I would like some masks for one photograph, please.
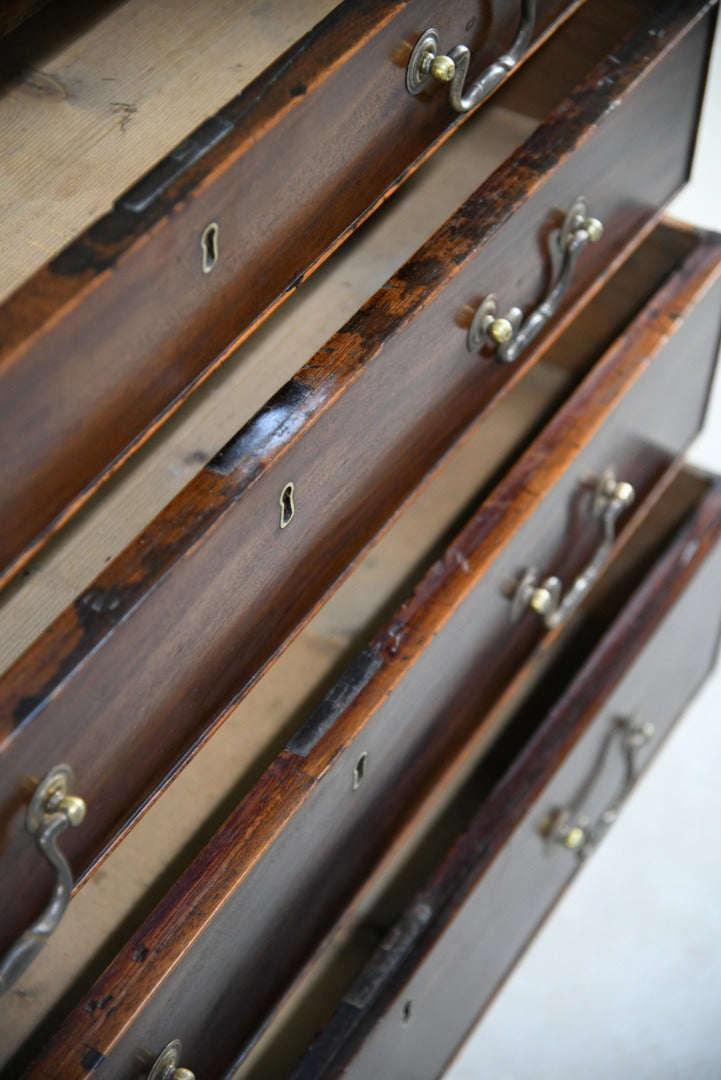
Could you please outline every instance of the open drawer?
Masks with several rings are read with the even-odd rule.
[[[2,219],[3,244],[14,253],[0,269],[2,398],[1,428],[19,410],[25,423],[40,416],[55,474],[46,509],[35,486],[43,471],[26,431],[25,480],[34,491],[35,535],[27,511],[12,520],[26,529],[2,545],[2,570],[60,516],[214,364],[225,350],[271,310],[460,123],[462,118],[432,79],[414,96],[405,87],[405,71],[415,39],[433,25],[448,48],[463,41],[474,57],[468,85],[507,51],[520,29],[514,8],[495,1],[480,13],[476,0],[457,0],[439,5],[423,0],[376,0],[360,9],[353,1],[306,0],[301,4],[207,1],[201,6],[182,0],[86,4],[69,1],[48,6],[0,46],[0,117],[12,208]],[[539,0],[524,17],[516,61],[523,63],[579,2]],[[0,30],[14,17],[2,7]],[[88,431],[78,448],[77,421]],[[507,63],[489,92],[509,74]]]
[[[295,1070],[258,1073],[299,1078],[392,1076],[422,1079],[438,1076],[561,893],[617,817],[638,776],[707,673],[717,654],[721,614],[721,481],[682,472],[626,550],[599,595],[591,601],[572,640],[558,654],[542,680],[511,721],[465,792],[465,806],[459,815],[471,819],[441,857],[431,853],[428,876],[368,960]],[[684,523],[660,552],[652,550],[672,521],[685,511]],[[619,611],[616,590],[640,579]],[[380,932],[379,920],[371,921],[373,936]]]
[[[655,273],[664,246],[685,251],[681,263],[495,488],[416,588],[413,598],[400,609],[291,740],[76,1010],[42,1062],[37,1075],[83,1075],[92,1065],[108,1076],[124,1076],[127,1062],[179,1027],[191,1053],[214,1076],[243,1045],[250,1046],[332,924],[432,797],[459,771],[458,760],[478,752],[496,736],[510,700],[535,673],[605,561],[641,524],[654,498],[669,482],[680,446],[699,425],[717,343],[719,255],[715,240],[664,228],[647,242]],[[565,603],[542,616],[513,602],[531,561],[566,581]],[[679,357],[699,363],[699,387],[684,404],[677,392]],[[592,304],[575,330],[583,342],[599,308]],[[634,505],[609,480],[612,465],[622,489],[635,488]],[[565,348],[559,348],[558,364],[570,362]],[[618,280],[606,299],[627,288]],[[25,851],[25,875],[34,872]],[[687,366],[685,387],[694,382]],[[77,1047],[94,1050],[86,1059]],[[287,922],[293,935],[279,932]]]
[[[332,468],[340,435],[330,410],[328,441],[320,443],[321,421],[308,427],[309,457],[297,432],[279,433],[283,477],[294,477],[304,506],[286,529],[279,528],[278,485],[264,482],[244,455],[238,462],[238,476],[207,469],[200,485],[208,500],[198,506],[198,488],[181,497],[56,620],[0,679],[1,759],[0,800],[4,821],[1,943],[6,948],[45,904],[51,876],[29,843],[24,827],[28,776],[41,777],[59,761],[72,764],[89,809],[87,820],[64,841],[77,880],[84,880],[288,642],[374,534],[387,525],[386,487],[380,486],[377,517],[371,508],[382,462],[367,470],[367,488],[355,496],[368,513],[360,519],[348,503],[346,454],[337,473],[337,501],[346,505],[344,517],[335,521],[327,505],[331,478],[317,469],[323,444]],[[503,403],[503,418],[494,428],[486,417],[476,425],[478,468],[474,490],[477,499],[526,444],[587,367],[591,372],[493,495],[465,542],[474,549],[473,570],[455,570],[461,592],[477,582],[483,632],[475,641],[503,679],[544,631],[541,618],[514,620],[501,586],[531,564],[568,582],[581,573],[601,543],[605,551],[616,527],[623,527],[700,427],[717,347],[721,261],[716,237],[663,228],[562,337],[531,385],[522,380]],[[616,507],[612,524],[594,514],[594,487],[613,484],[611,473],[636,491],[636,507]],[[618,308],[627,310],[635,289],[645,301],[636,319],[595,364]],[[515,412],[515,403],[539,392],[538,404]],[[450,556],[465,567],[466,546]],[[539,375],[551,371],[553,383],[544,390]],[[386,481],[392,485],[402,473],[400,465]]]
[[[350,1],[341,5],[211,121],[207,122],[105,217],[31,277],[0,309],[0,424],[5,448],[0,490],[0,580],[11,575],[120,463],[310,270],[454,125],[442,87],[415,97],[405,91],[404,71],[409,45],[423,33],[432,4],[375,2],[361,11]],[[477,322],[482,335],[496,295],[500,320],[487,325],[499,341],[514,325],[513,309],[535,312],[558,273],[565,284],[578,248],[605,226],[605,237],[580,257],[554,331],[629,247],[687,176],[714,15],[709,3],[622,4],[588,0],[544,45],[542,72],[532,57],[509,83],[509,105],[526,118],[563,102],[485,184],[477,175],[460,209],[415,259],[339,337],[329,355],[321,354],[326,377],[305,382],[326,397],[361,348],[370,359],[382,346],[402,378],[424,384],[426,371],[405,373],[408,361],[442,353],[457,376],[438,390],[447,370],[439,365],[433,385],[444,408],[464,422],[512,376],[487,350],[477,369],[470,366],[465,346],[471,313],[487,302]],[[103,94],[101,114],[119,138],[121,153],[143,122],[131,98],[111,81]],[[483,35],[475,1],[455,0],[433,16],[445,41]],[[549,1],[537,4],[538,42],[576,5]],[[494,342],[502,359],[529,353],[519,347],[539,323],[534,318],[512,342]],[[31,85],[62,106],[65,85],[39,73]],[[426,240],[437,225],[420,220],[411,249]],[[563,261],[556,240],[565,214],[569,214]],[[18,251],[19,224],[11,219],[8,249]],[[497,22],[501,38],[511,29],[508,4]],[[16,165],[20,192],[29,182],[21,163]],[[384,73],[377,82],[368,74],[378,60]],[[213,21],[205,6],[197,15],[204,27]],[[341,93],[338,84],[352,72],[354,84]],[[183,115],[170,95],[169,116]],[[514,282],[510,296],[499,284]],[[65,189],[83,186],[64,178]]]

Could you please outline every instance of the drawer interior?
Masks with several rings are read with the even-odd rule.
[[[298,290],[236,353],[232,361],[209,378],[160,431],[93,498],[0,595],[0,671],[5,670],[23,650],[192,479],[295,372],[417,248],[423,239],[446,219],[486,173],[499,164],[528,131],[528,125],[480,116],[483,130],[462,129],[406,186],[403,199],[389,200],[326,265]]]
[[[109,213],[116,199],[201,123],[224,106],[337,6],[337,0],[310,0],[290,6],[279,0],[208,0],[200,6],[187,0],[126,0],[90,5],[67,0],[49,4],[0,42],[0,127],[6,164],[4,212],[0,217],[0,241],[11,256],[0,267],[0,301],[103,214]],[[555,78],[538,77],[538,66],[509,101],[515,112],[537,119],[550,109],[623,33],[629,19],[625,4],[592,1],[557,32],[562,35],[547,65]],[[641,14],[652,6],[638,4]]]
[[[171,0],[105,2],[95,4],[54,2],[0,43],[0,124],[4,145],[6,207],[0,227],[1,240],[16,254],[0,270],[0,300],[99,217],[110,211],[116,198],[193,130],[245,87],[295,41],[302,37],[336,5],[337,0],[308,0],[291,6],[278,0],[205,1],[201,4]]]
[[[77,896],[66,929],[50,946],[44,971],[23,984],[0,1024],[0,1041],[11,1053],[40,1022],[46,1031],[148,911],[264,769],[363,642],[397,605],[458,529],[611,342],[697,242],[690,233],[664,226],[656,231],[485,420],[470,433],[339,590],[100,871]],[[628,10],[590,0],[582,21],[572,20],[550,45],[554,79],[545,82],[531,59],[521,79],[453,139],[323,269],[236,354],[235,362],[207,382],[171,423],[104,490],[3,595],[0,605],[0,671],[6,668],[188,480],[268,397],[384,279],[508,153],[626,28]],[[350,914],[335,929],[300,984],[242,1067],[240,1075],[274,1075],[279,1030],[284,1063],[303,1045],[329,1003],[360,967],[419,881],[472,814],[479,794],[524,742],[532,718],[559,693],[623,605],[629,587],[659,553],[706,488],[703,477],[684,475],[632,538],[619,563],[576,626],[573,641],[563,632],[549,651],[535,659],[520,708],[517,695],[503,701],[498,724],[505,733],[470,781],[464,778],[473,763],[467,758],[447,790],[452,804],[428,806],[411,844],[389,859]],[[10,70],[6,91],[48,104],[75,103],[73,90],[51,73],[59,57],[57,37],[33,37],[28,23],[27,51],[19,71],[16,54],[0,55],[0,70]],[[56,217],[46,233],[27,234],[28,223],[10,217],[11,250],[41,252],[0,293],[0,300],[115,198],[109,187],[106,196],[92,190],[93,209],[71,208],[75,217],[63,235]],[[140,134],[135,159],[126,144],[140,117],[131,96],[113,91],[101,123],[117,139],[131,181],[163,152],[151,128]],[[301,5],[295,29],[281,13],[276,20],[289,39],[272,43],[271,58],[335,5]],[[84,139],[45,118],[43,140],[52,153],[48,129],[81,146]],[[76,23],[83,36],[107,28],[96,13]],[[132,43],[125,49],[143,76],[157,75]],[[127,20],[131,2],[102,6],[108,18],[121,10]],[[261,44],[253,59],[260,71],[269,63]],[[66,24],[61,48],[71,51],[76,43]],[[236,53],[217,63],[233,77]],[[271,4],[246,6],[269,21]],[[198,93],[203,115],[218,106]],[[209,82],[209,91],[225,101],[228,91]],[[580,50],[579,42],[591,40],[594,56]],[[98,128],[86,133],[87,146],[100,136]],[[194,125],[184,116],[181,134]],[[205,47],[196,30],[194,49]]]
[[[480,806],[507,771],[584,664],[710,490],[712,479],[687,467],[680,471],[627,543],[594,594],[536,663],[533,675],[499,713],[496,739],[471,769],[467,760],[450,786],[451,794],[427,816],[409,844],[384,867],[360,902],[338,922],[258,1039],[243,1050],[232,1073],[234,1080],[266,1079],[288,1076],[293,1065],[359,972],[363,969],[431,873],[477,813]]]
[[[55,1002],[55,1015],[60,1015],[79,990],[101,969],[270,762],[376,627],[392,612],[424,570],[441,552],[461,521],[466,519],[619,331],[629,311],[640,307],[698,242],[690,232],[663,226],[647,240],[628,266],[598,294],[569,333],[573,335],[573,347],[563,348],[563,337],[467,439],[335,594],[118,848],[76,896],[63,924],[46,948],[43,972],[28,982],[34,993],[12,999],[0,1021],[0,1034],[9,1047],[17,1046]],[[366,910],[394,868],[386,866],[358,909]],[[460,783],[463,771],[455,765],[443,782],[448,795]],[[514,703],[513,695],[499,706],[499,725]],[[440,811],[434,794],[426,813],[429,820]],[[548,660],[538,657],[532,663],[537,675]],[[53,1014],[42,1023],[47,1031],[53,1026]]]

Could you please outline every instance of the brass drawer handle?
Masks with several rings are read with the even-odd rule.
[[[554,315],[567,289],[580,251],[589,243],[596,243],[603,236],[603,226],[600,220],[588,216],[585,198],[580,196],[574,200],[557,238],[562,255],[561,266],[556,280],[539,306],[523,322],[523,311],[513,306],[504,317],[498,317],[496,297],[492,294],[486,297],[475,313],[467,337],[467,349],[473,352],[490,345],[495,351],[496,358],[503,363],[513,363]]]
[[[546,816],[540,827],[541,834],[552,843],[561,845],[580,859],[584,859],[593,852],[602,838],[617,818],[620,808],[630,792],[638,773],[637,753],[656,733],[652,723],[639,723],[633,718],[626,717],[617,719],[605,739],[588,777],[583,781],[572,800],[566,806],[554,810]],[[579,812],[581,803],[588,797],[589,792],[604,766],[614,745],[619,746],[624,759],[624,776],[616,796],[594,822]]]
[[[147,1075],[147,1080],[195,1080],[195,1075],[191,1070],[178,1066],[182,1050],[182,1043],[178,1040],[172,1040],[159,1054]]]
[[[452,108],[460,114],[469,111],[490,95],[513,69],[525,53],[532,36],[536,15],[536,0],[521,0],[521,16],[516,36],[509,50],[492,63],[471,85],[464,94],[464,86],[470,62],[470,50],[464,45],[457,45],[446,55],[439,54],[439,38],[437,30],[430,28],[419,38],[412,51],[406,71],[406,88],[410,94],[418,94],[429,78],[449,85],[449,98]]]
[[[598,484],[593,502],[592,511],[594,517],[600,519],[601,537],[592,558],[562,597],[562,583],[558,577],[551,576],[539,583],[538,571],[533,567],[529,567],[522,576],[512,598],[511,607],[511,619],[516,622],[529,607],[539,614],[548,629],[561,625],[579,605],[590,587],[599,575],[611,552],[615,537],[617,519],[624,510],[631,505],[636,495],[632,484],[622,481],[617,481],[613,469],[609,468],[603,474]]]
[[[38,849],[54,870],[56,877],[50,902],[38,919],[10,948],[0,962],[0,995],[6,992],[30,965],[60,921],[69,903],[73,882],[69,864],[57,847],[57,838],[67,827],[79,825],[85,817],[86,805],[82,799],[72,794],[73,775],[70,766],[58,765],[52,769],[38,785],[27,808],[26,829],[33,838]]]

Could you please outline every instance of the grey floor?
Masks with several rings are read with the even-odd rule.
[[[453,1064],[444,1080],[717,1080],[721,1075],[721,678],[721,665],[689,708],[604,841],[566,895]],[[721,34],[717,36],[692,181],[669,210],[674,216],[721,232]],[[694,462],[721,473],[721,376],[719,372],[705,428],[689,455]]]

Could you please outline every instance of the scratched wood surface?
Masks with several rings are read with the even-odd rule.
[[[119,1076],[141,1050],[182,1033],[191,1055],[212,1077],[224,1069],[232,1048],[220,1033],[228,1031],[241,1043],[251,1036],[277,998],[387,844],[404,811],[427,786],[432,772],[476,731],[483,704],[499,694],[545,633],[535,616],[513,627],[504,586],[530,561],[569,580],[583,567],[598,542],[597,525],[581,511],[590,498],[589,475],[598,476],[610,461],[637,488],[640,508],[674,463],[671,447],[691,417],[697,426],[718,338],[719,249],[711,240],[712,251],[696,251],[586,379],[443,554],[415,592],[303,726],[186,874],[136,934],[74,1013],[38,1067],[40,1076],[82,1076],[88,1070],[75,1049],[82,1044],[107,1057],[98,1075]],[[700,339],[707,339],[703,389],[683,406],[675,388],[680,357],[700,356]],[[367,773],[357,796],[351,781],[364,751],[368,750]],[[684,295],[694,294],[693,317],[680,318]],[[198,1006],[203,985],[212,1004],[212,1021]],[[286,918],[292,921],[293,935],[278,935],[274,928]],[[112,1001],[112,1009],[91,1008],[89,1002]],[[470,684],[478,687],[470,708],[466,693]],[[255,993],[238,995],[233,988],[250,985]],[[354,859],[340,858],[352,844]],[[183,935],[178,934],[178,913],[182,911]],[[236,932],[240,912],[244,933]],[[187,998],[181,987],[194,987]]]
[[[534,932],[582,864],[572,852],[543,838],[544,822],[582,793],[578,811],[595,823],[628,781],[618,730],[619,717],[653,721],[654,737],[633,754],[634,779],[643,769],[707,673],[718,651],[721,602],[721,483],[712,483],[689,521],[650,572],[589,659],[568,685],[569,672],[562,668],[556,678],[563,692],[519,755],[516,748],[523,728],[527,736],[543,714],[533,697],[516,718],[518,729],[496,752],[500,763],[506,753],[506,770],[465,831],[437,865],[340,1002],[328,1023],[292,1074],[294,1080],[314,1080],[341,1076],[358,1079],[376,1075],[411,1076],[426,1080],[438,1077]],[[540,700],[551,697],[552,687],[545,686]]]
[[[7,525],[0,540],[0,573],[5,577],[85,499],[101,477],[111,471],[256,324],[461,122],[440,92],[413,97],[405,91],[404,70],[412,42],[433,22],[448,42],[465,40],[474,50],[474,63],[486,64],[515,32],[516,13],[507,4],[496,3],[490,29],[479,16],[478,0],[453,0],[439,8],[433,0],[347,0],[196,130],[151,172],[117,201],[115,208],[20,287],[0,309],[0,426],[8,453],[18,454],[0,479],[0,513]],[[202,83],[213,66],[212,49],[236,46],[235,63],[242,63],[239,35],[232,34],[236,9],[284,27],[289,18],[306,18],[308,5],[220,5],[225,34],[219,36],[205,5],[167,0],[160,41],[173,36],[167,54],[171,70],[194,51],[183,46],[177,11],[188,12],[200,42],[214,40],[195,75]],[[98,110],[100,129],[111,131],[120,148],[148,123],[154,129],[155,112],[125,78],[123,64],[133,65],[133,48],[120,48],[112,34],[114,57],[108,77],[122,80],[92,96],[87,111]],[[543,0],[538,6],[535,46],[575,4],[562,0]],[[144,75],[178,122],[174,86],[152,62]],[[200,243],[210,222],[219,229],[217,266],[205,274]],[[72,109],[73,92],[83,99],[83,87],[74,83],[65,107],[57,90],[58,109]],[[142,26],[154,6],[138,3],[133,7]],[[20,186],[29,183],[22,167],[14,173]],[[98,129],[92,125],[85,142],[94,146]],[[18,466],[22,474],[22,492],[12,479]],[[82,176],[96,176],[81,160]],[[27,24],[33,50],[37,35]],[[84,186],[73,177],[71,192]],[[13,35],[6,48],[14,55]]]

